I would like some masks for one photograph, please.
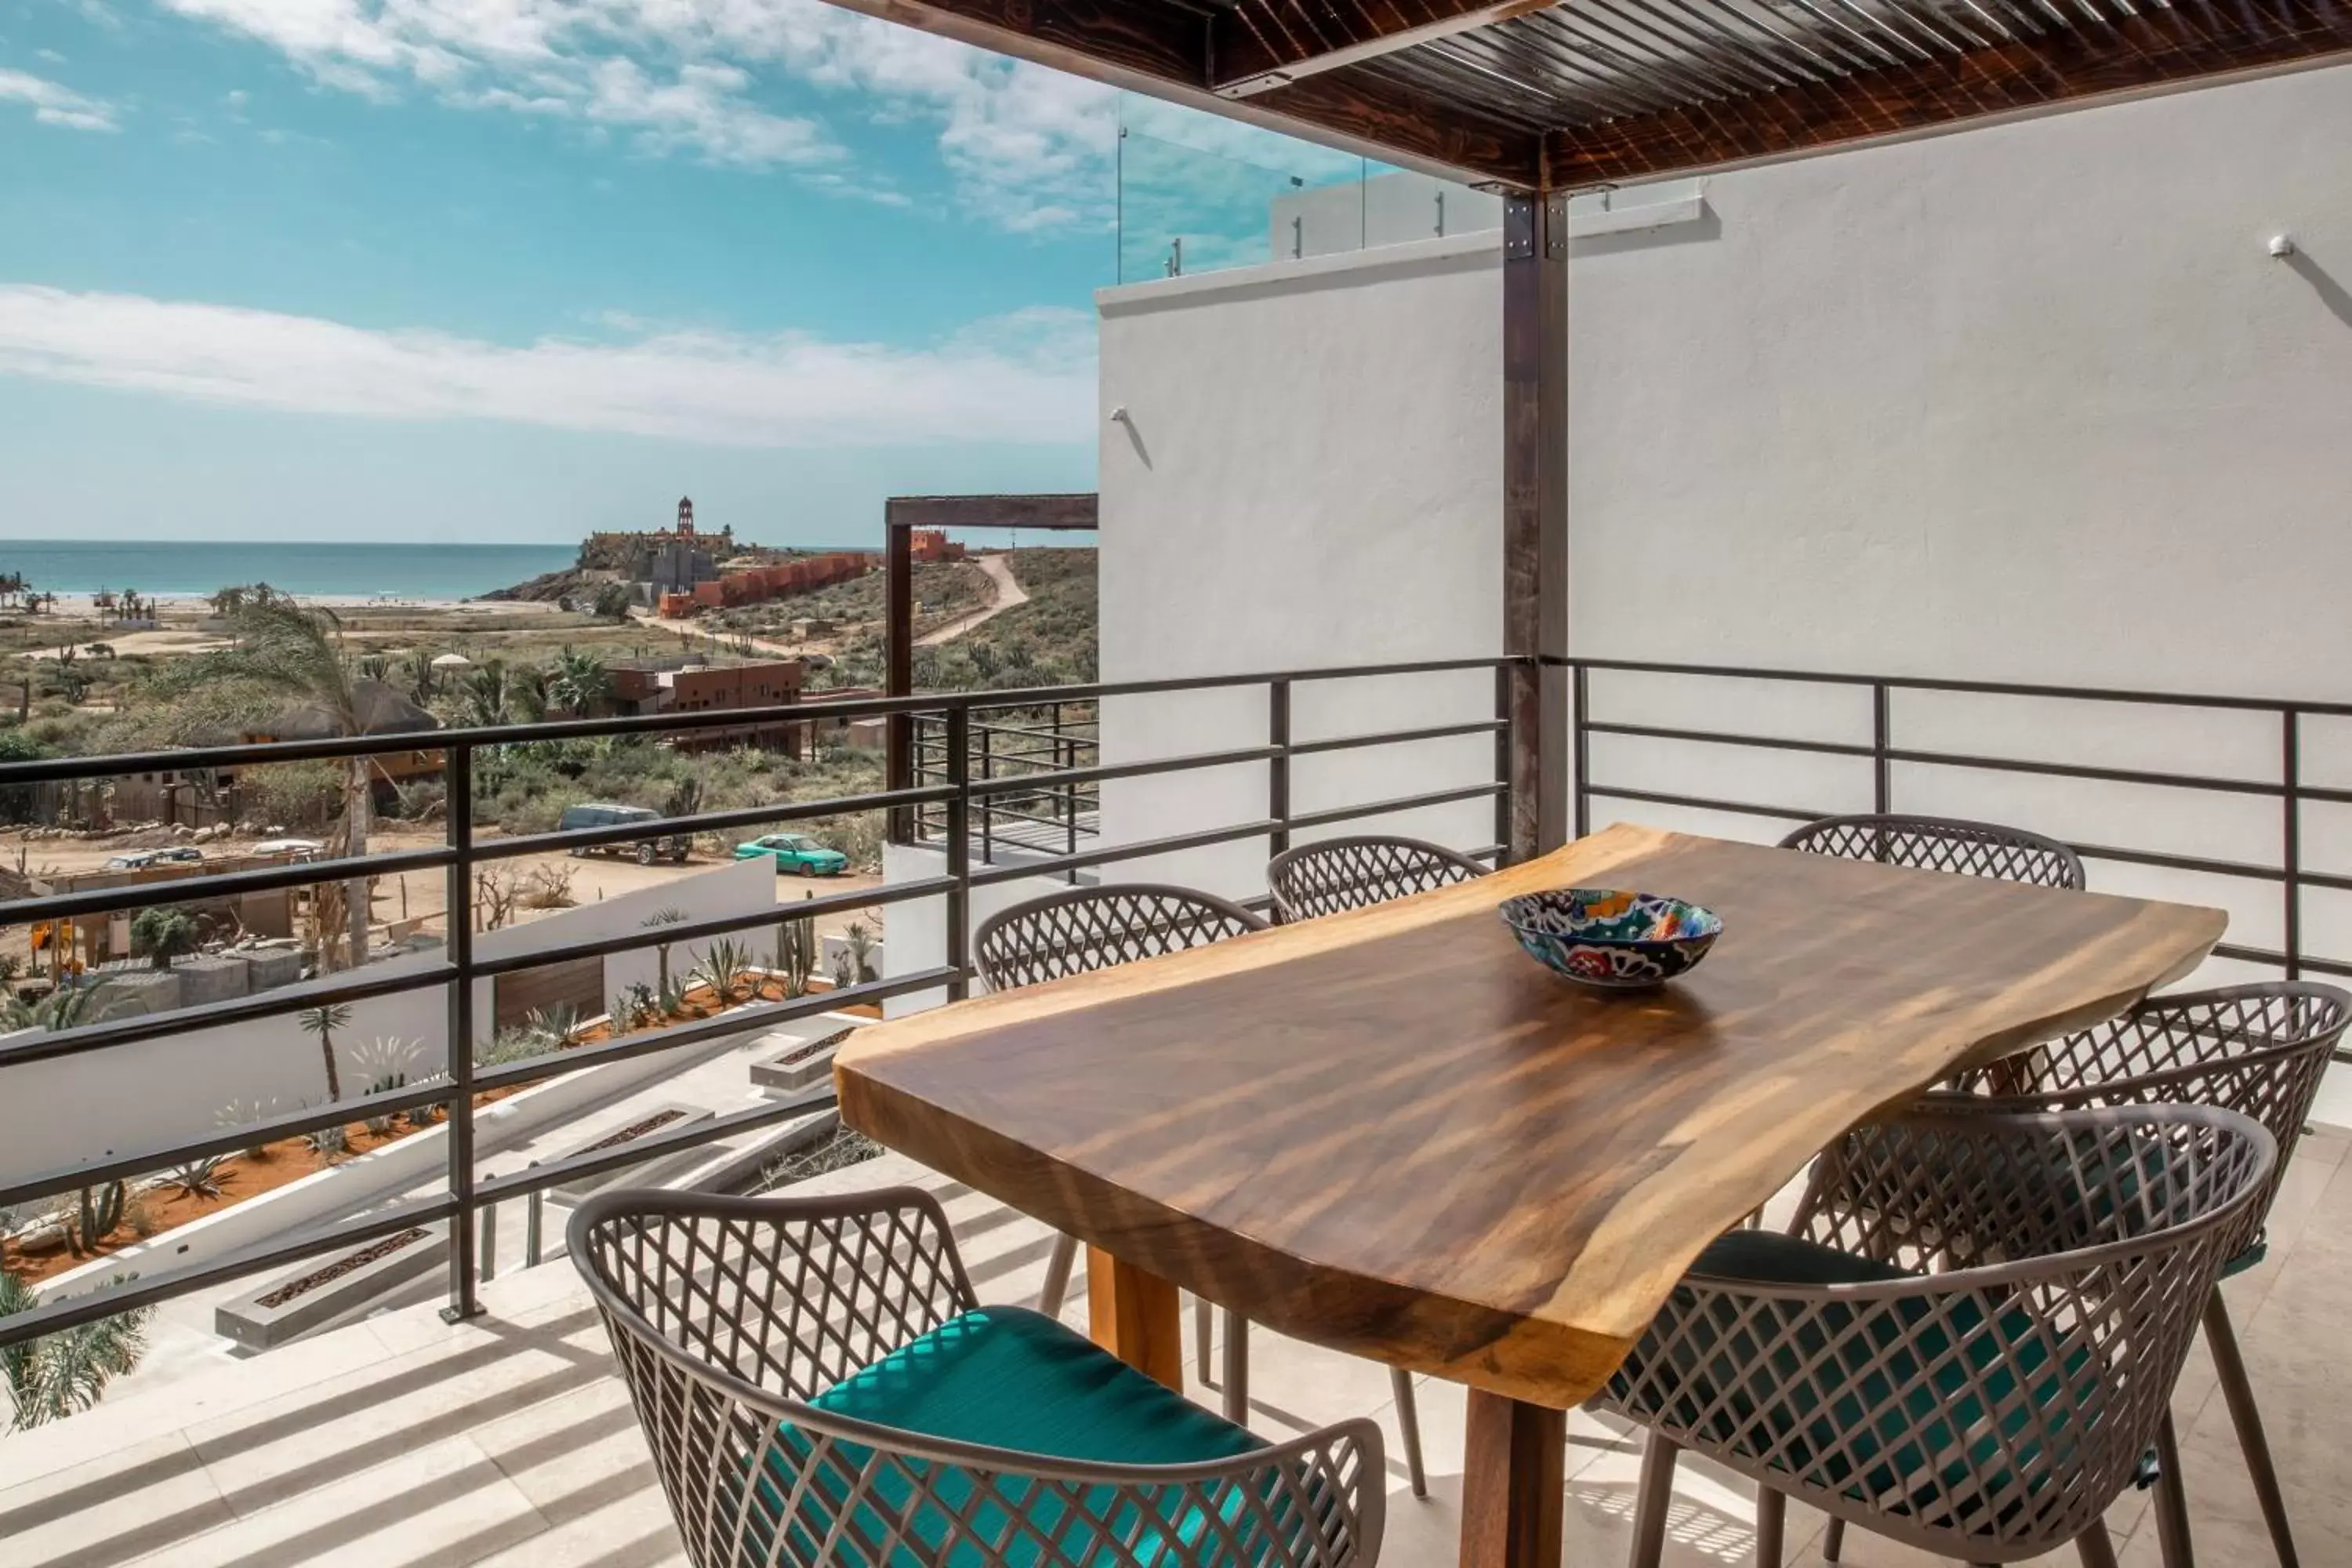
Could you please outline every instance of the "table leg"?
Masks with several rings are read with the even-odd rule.
[[[1559,1568],[1562,1556],[1566,1412],[1520,1402],[1474,1388],[1468,1394],[1462,1513],[1461,1568]]]
[[[1177,1289],[1172,1283],[1092,1246],[1087,1248],[1089,1337],[1124,1361],[1180,1393],[1183,1390],[1183,1351]]]

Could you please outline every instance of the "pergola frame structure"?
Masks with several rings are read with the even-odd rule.
[[[1504,652],[1525,658],[1512,672],[1510,859],[1556,847],[1569,837],[1568,195],[1629,182],[1713,172],[2343,60],[2352,56],[2352,12],[2326,0],[841,0],[856,9],[973,45],[1497,191],[1505,197],[1503,284]],[[1468,1568],[1558,1568],[1562,1532],[1564,1413],[1473,1389],[1468,1405],[1461,1561]]]

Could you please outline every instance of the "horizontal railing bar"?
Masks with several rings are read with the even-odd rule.
[[[938,803],[951,798],[954,790],[945,785],[916,787],[807,801],[791,801],[597,827],[476,840],[471,858],[478,862],[646,839],[688,837],[700,832]]]
[[[841,1008],[941,986],[957,977],[954,969],[942,966],[777,1002],[750,1005],[688,1025],[677,1026],[477,1070],[472,1080],[478,1091],[533,1083],[606,1063],[695,1045]]]
[[[986,692],[942,693],[813,701],[745,708],[543,721],[527,725],[457,727],[398,734],[328,737],[313,741],[254,742],[93,756],[73,756],[0,763],[0,786],[131,773],[257,765],[409,752],[422,752],[633,734],[657,734],[916,713],[1047,707],[1111,697],[1264,685],[1276,681],[1318,682],[1502,668],[1527,662],[1526,656],[1499,656],[1034,688]]]
[[[485,1177],[476,1184],[479,1203],[508,1201],[572,1181],[634,1165],[679,1149],[719,1142],[730,1135],[780,1122],[819,1115],[838,1106],[836,1093],[829,1083],[798,1098],[769,1103],[694,1122],[675,1131],[652,1134],[611,1149],[583,1152],[555,1162],[531,1165],[506,1175]]]
[[[321,1129],[406,1111],[422,1106],[446,1104],[452,1097],[452,1086],[445,1075],[394,1092],[332,1103],[213,1132],[205,1138],[162,1150],[121,1156],[57,1170],[0,1188],[0,1208],[121,1178],[166,1173],[176,1166],[211,1155],[225,1154]]]
[[[1155,773],[1181,772],[1269,761],[1279,753],[1279,748],[1268,744],[1219,752],[1187,753],[1159,759],[1024,774],[1013,777],[970,781],[968,787],[972,797],[1015,793],[1034,793],[1057,786],[1071,786]]]
[[[1889,762],[2038,774],[2105,782],[2281,797],[2286,793],[2284,784],[2208,775],[2178,774],[2079,764],[1895,748],[1885,753]],[[1707,744],[1718,744],[1868,759],[1877,754],[1868,744],[1838,742],[1592,721],[1584,726],[1589,732]],[[2320,791],[2304,790],[2305,796],[2320,797]],[[2351,800],[2352,792],[2340,792]]]
[[[778,902],[771,910],[646,927],[616,937],[565,944],[494,959],[477,959],[471,967],[478,980],[579,959],[604,956],[767,927],[799,920],[942,895],[953,886],[952,878],[938,877],[810,897],[796,903]]]
[[[1559,668],[1797,683],[2020,697],[2060,700],[2078,700],[2352,718],[2352,703],[2105,688],[2076,688],[2042,684],[1797,670],[1775,668],[1543,656],[1540,662]]]
[[[1507,787],[1492,782],[1428,794],[1294,816],[1280,820],[1270,818],[1224,827],[1105,847],[971,872],[970,880],[974,887],[1058,875],[1099,865],[1265,837],[1280,830],[1379,816],[1452,801],[1493,796]]]
[[[1428,792],[1360,805],[1290,814],[1285,820],[1286,826],[1294,830],[1474,799],[1491,798],[1506,791],[1507,785],[1489,780],[1475,784]]]
[[[973,796],[1038,790],[1055,785],[1074,785],[1184,770],[1271,761],[1278,757],[1328,752],[1475,734],[1491,734],[1504,726],[1502,721],[1486,720],[1455,724],[1336,737],[1281,746],[1265,745],[1022,775],[1013,778],[973,781],[969,788]]]
[[[181,1009],[113,1020],[0,1042],[0,1069],[24,1063],[77,1055],[205,1028],[223,1026],[308,1011],[318,1007],[446,985],[457,974],[454,964],[439,963],[329,986],[291,987]]]
[[[1592,784],[1584,788],[1588,795],[1710,810],[1796,821],[1812,821],[1838,814],[1812,810],[1794,809],[1721,799]]]
[[[971,871],[969,881],[974,888],[1035,878],[1049,878],[1098,865],[1264,837],[1281,828],[1282,823],[1270,818],[1240,825],[1100,847]]]
[[[446,847],[303,862],[251,870],[156,879],[78,892],[45,894],[0,901],[0,926],[72,918],[151,905],[192,902],[312,884],[342,882],[443,868],[457,858],[456,851]]]
[[[2083,858],[2221,876],[2281,882],[2286,878],[2283,868],[2260,864],[2108,846],[2079,844],[2070,846]],[[2305,873],[2301,879],[2306,882],[2317,882],[2317,874]]]
[[[2063,777],[2089,781],[2266,796],[2277,799],[2286,793],[2284,786],[2276,783],[2202,775],[2173,774],[2139,770],[1907,750],[1891,750],[1885,754],[1890,762]]]
[[[1291,757],[1478,734],[1492,734],[1508,727],[1505,720],[1482,720],[1445,725],[1330,737],[1319,740],[1290,742],[1285,752]]]
[[[301,1232],[292,1238],[245,1248],[206,1264],[194,1265],[154,1279],[134,1279],[0,1319],[0,1348],[63,1331],[217,1284],[455,1215],[457,1205],[450,1196],[406,1200],[393,1208],[320,1230]]]
[[[1679,742],[1792,751],[1868,759],[1875,753],[1868,744],[1827,742],[1595,721],[1589,721],[1584,727],[1589,732]]]

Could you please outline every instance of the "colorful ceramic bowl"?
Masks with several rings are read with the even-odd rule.
[[[1554,972],[1572,981],[1599,987],[1632,989],[1656,986],[1689,971],[1703,959],[1723,930],[1720,918],[1706,909],[1675,898],[1632,891],[1593,889],[1562,889],[1525,895],[1504,901],[1497,910],[1525,950]]]

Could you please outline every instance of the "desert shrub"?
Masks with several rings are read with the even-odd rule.
[[[330,760],[273,764],[242,771],[238,783],[246,815],[289,826],[324,827],[340,815],[347,773],[344,764]]]

